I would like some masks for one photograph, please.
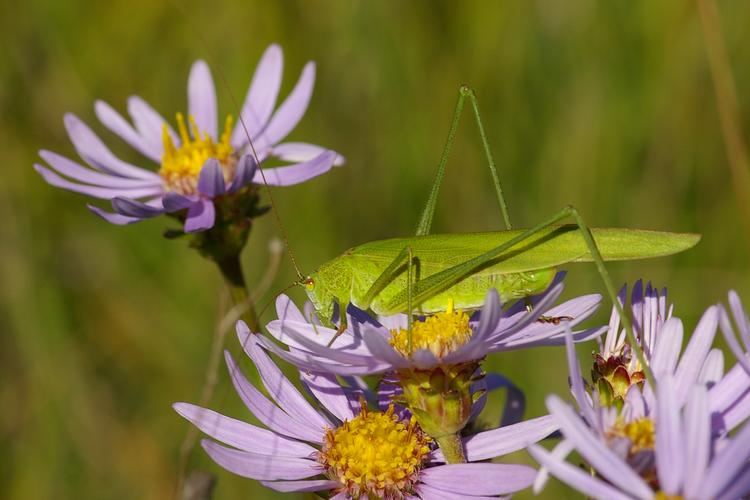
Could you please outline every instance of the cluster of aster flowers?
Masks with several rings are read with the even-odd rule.
[[[259,425],[228,417],[201,405],[174,403],[174,409],[211,438],[201,442],[206,452],[219,466],[281,492],[315,492],[328,498],[371,498],[478,499],[510,494],[531,487],[539,493],[552,475],[589,497],[607,499],[734,499],[750,495],[750,350],[750,322],[737,294],[729,294],[729,313],[722,304],[708,307],[683,350],[683,324],[667,303],[666,291],[635,284],[626,318],[619,316],[627,296],[624,288],[607,326],[579,327],[599,308],[600,295],[586,295],[558,304],[565,276],[560,272],[542,295],[503,305],[497,290],[490,288],[480,309],[461,311],[450,300],[441,312],[418,316],[403,314],[379,317],[348,304],[332,320],[313,294],[301,310],[284,294],[276,300],[277,319],[268,323],[264,336],[252,315],[236,324],[239,342],[260,376],[257,383],[250,382],[229,352],[224,355],[233,386]],[[195,247],[218,264],[239,304],[248,297],[238,258],[254,218],[264,213],[257,184],[290,185],[306,181],[344,163],[339,153],[312,144],[283,141],[301,119],[310,101],[315,72],[313,63],[307,63],[293,90],[280,106],[276,106],[282,75],[282,50],[274,44],[262,56],[236,123],[229,115],[220,130],[214,84],[208,66],[200,60],[193,65],[188,82],[188,115],[176,114],[177,131],[139,96],[128,100],[129,121],[104,102],[96,102],[95,111],[102,124],[158,166],[158,171],[146,170],[116,157],[90,128],[71,113],[63,120],[71,140],[84,165],[47,150],[39,153],[48,166],[34,165],[49,184],[111,202],[113,213],[89,204],[93,212],[113,224],[129,224],[167,213],[178,220]],[[565,347],[574,407],[555,394],[545,400],[550,414],[523,420],[524,394],[501,374],[487,373],[483,361],[494,353],[543,346]],[[500,426],[489,429],[478,423],[490,391],[503,387],[508,392]],[[584,376],[573,344],[597,340],[589,380]],[[541,467],[490,461],[525,448]],[[725,373],[723,352],[713,346],[720,329],[737,363]],[[288,378],[271,355],[293,366],[295,375]],[[268,169],[263,165],[270,158],[289,164]],[[635,336],[627,335],[621,324],[633,323]],[[551,450],[539,443],[556,439]]]

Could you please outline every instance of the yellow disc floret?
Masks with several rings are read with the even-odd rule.
[[[653,450],[655,445],[654,421],[649,418],[642,418],[632,421],[626,424],[621,421],[617,422],[609,432],[614,437],[624,437],[629,439],[631,443],[629,454],[635,454],[644,451]]]
[[[407,357],[416,349],[427,349],[439,358],[441,358],[467,342],[471,338],[472,330],[469,324],[469,316],[462,311],[453,309],[453,301],[449,301],[446,311],[429,316],[422,321],[417,321],[412,325],[411,340],[410,346],[409,332],[405,329],[391,330],[390,344],[397,350]]]
[[[319,453],[319,460],[326,468],[326,473],[330,478],[341,482],[342,488],[351,498],[369,497],[386,498],[400,498],[413,493],[413,486],[418,478],[418,473],[430,451],[430,438],[421,431],[414,418],[407,422],[401,421],[394,413],[393,404],[385,412],[369,411],[364,403],[360,414],[337,428],[327,430],[322,449]]]
[[[182,194],[195,194],[197,187],[197,183],[200,172],[206,160],[213,157],[218,160],[223,172],[225,182],[229,183],[233,179],[236,163],[236,158],[230,141],[233,118],[227,115],[223,132],[218,142],[214,142],[208,133],[201,133],[193,116],[188,116],[192,138],[188,131],[184,117],[181,113],[177,113],[177,121],[180,139],[180,147],[175,145],[165,123],[162,129],[162,136],[164,152],[159,173],[165,183],[167,189]]]

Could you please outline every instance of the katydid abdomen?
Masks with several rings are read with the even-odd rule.
[[[406,259],[396,268],[381,290],[374,294],[368,292],[398,255],[408,248],[412,256],[412,282],[416,288],[427,278],[477,258],[521,235],[524,230],[460,234],[440,234],[383,240],[365,243],[322,265],[308,280],[307,291],[317,310],[330,319],[334,298],[343,306],[348,303],[382,315],[408,311],[404,297],[407,291]],[[472,272],[446,280],[422,301],[412,304],[412,310],[426,313],[444,310],[451,299],[458,308],[468,309],[480,307],[488,290],[495,287],[503,301],[521,298],[542,292],[551,282],[558,266],[571,262],[588,262],[593,259],[576,225],[549,226],[495,257],[486,260]],[[614,228],[591,229],[604,261],[627,260],[662,256],[676,253],[692,246],[698,241],[700,235]]]

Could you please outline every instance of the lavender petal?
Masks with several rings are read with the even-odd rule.
[[[34,164],[34,168],[43,178],[47,183],[55,187],[87,195],[96,198],[109,200],[117,196],[124,196],[132,198],[140,198],[157,195],[162,192],[161,186],[122,189],[118,188],[108,188],[75,183],[67,180],[45,167],[38,164]]]
[[[353,419],[355,415],[350,405],[350,402],[335,376],[322,373],[317,373],[301,372],[301,378],[303,382],[317,400],[338,419],[342,421]]]
[[[75,115],[68,112],[64,117],[64,124],[70,139],[81,158],[91,165],[105,172],[127,178],[133,178],[149,180],[160,179],[156,173],[134,166],[119,159],[110,151],[93,131]]]
[[[276,144],[282,140],[294,129],[306,112],[312,93],[315,77],[315,63],[309,61],[305,66],[293,90],[279,108],[274,114],[261,136],[260,143],[270,146]]]
[[[161,163],[161,151],[153,148],[153,144],[145,140],[130,124],[127,120],[123,117],[107,103],[98,99],[95,103],[95,112],[100,121],[103,125],[145,156],[157,163]]]
[[[273,432],[220,414],[211,410],[187,403],[176,403],[172,405],[176,412],[191,422],[202,431],[217,440],[239,449],[261,455],[303,458],[308,458],[316,454],[316,449],[304,443],[285,438]]]
[[[451,464],[423,469],[420,475],[421,482],[430,486],[449,492],[474,496],[493,495],[512,493],[528,487],[532,484],[536,471],[530,467],[522,465],[493,463],[465,463],[461,464]]]
[[[300,422],[308,422],[318,428],[332,427],[331,423],[316,411],[312,407],[297,389],[284,375],[257,343],[254,335],[242,340],[243,348],[255,364],[261,376],[261,380],[269,393],[288,414]],[[250,334],[245,324],[239,321],[237,325],[238,335],[241,331],[246,335]]]
[[[336,481],[320,479],[318,480],[279,481],[261,481],[261,484],[267,487],[280,492],[311,492],[336,489],[341,487],[341,483]]]
[[[748,458],[750,458],[750,425],[746,424],[737,434],[733,436],[728,445],[721,450],[714,458],[706,473],[704,481],[697,497],[700,498],[714,498],[723,490],[729,487],[732,481],[734,481],[738,472],[747,465]]]
[[[631,496],[622,493],[614,487],[592,476],[583,470],[568,463],[559,457],[555,457],[538,445],[530,445],[529,452],[535,460],[545,467],[551,474],[570,486],[592,498],[600,498],[610,500],[632,500]],[[647,496],[641,496],[642,500],[650,499],[654,494]]]
[[[180,141],[177,135],[165,119],[147,103],[138,96],[131,96],[128,100],[127,105],[128,111],[137,130],[150,149],[158,153],[159,160],[163,156],[164,152],[162,133],[163,127],[167,126],[167,131],[172,141],[175,145],[179,145]]]
[[[231,142],[235,150],[241,150],[247,143],[247,138],[244,126],[247,127],[247,133],[255,140],[270,118],[276,103],[281,84],[283,65],[283,56],[281,48],[277,44],[272,44],[266,49],[257,66],[247,93],[241,112],[241,120],[238,119],[232,134]]]
[[[113,224],[120,225],[126,225],[135,223],[140,221],[144,219],[134,217],[130,217],[124,216],[120,214],[112,213],[107,212],[100,208],[90,204],[85,205],[95,214],[107,221]]]
[[[721,331],[730,349],[741,366],[750,374],[750,361],[737,340],[725,309],[722,306],[719,310],[719,322]]]
[[[116,197],[111,200],[112,208],[118,213],[122,215],[143,219],[155,217],[164,213],[164,209],[157,206],[151,205],[127,198],[123,197]],[[159,205],[161,205],[161,199],[157,199]]]
[[[252,154],[246,154],[240,158],[237,165],[234,177],[228,189],[229,192],[234,192],[252,182],[254,176],[257,169],[257,163]]]
[[[249,452],[231,449],[209,440],[202,440],[201,445],[210,457],[222,467],[240,476],[258,480],[292,480],[303,479],[323,473],[323,466],[318,462],[306,459],[275,456],[261,455]]]
[[[167,212],[171,213],[186,209],[197,203],[200,200],[196,197],[190,197],[173,192],[168,192],[163,196],[162,201],[163,207]]]
[[[226,188],[221,167],[218,160],[214,158],[208,158],[202,166],[199,176],[197,187],[198,191],[203,195],[212,198],[223,195]]]
[[[317,428],[306,423],[302,425],[269,400],[247,380],[228,352],[225,352],[225,359],[232,382],[237,392],[245,405],[258,420],[270,429],[282,435],[315,443],[321,443],[325,431],[321,428]]]
[[[578,451],[586,460],[595,469],[614,485],[643,500],[651,499],[653,493],[646,483],[618,456],[611,451],[598,439],[592,433],[580,418],[569,406],[557,397],[553,395],[546,398],[548,410],[556,419],[565,438],[573,443]]]
[[[328,150],[317,157],[310,161],[293,165],[273,168],[257,169],[254,174],[253,179],[253,183],[258,184],[263,184],[265,179],[266,184],[274,186],[287,186],[301,183],[313,178],[321,175],[330,170],[337,155],[334,151]]]
[[[486,431],[465,438],[464,443],[465,452],[469,461],[478,461],[501,456],[521,449],[546,437],[558,429],[558,424],[552,416],[546,415],[515,424]]]
[[[210,70],[207,64],[202,60],[198,60],[192,65],[188,80],[188,107],[189,113],[193,116],[200,131],[207,133],[214,141],[217,140],[217,113],[216,92]]]
[[[213,227],[215,220],[215,210],[212,200],[202,199],[189,207],[186,220],[184,226],[184,231],[188,233],[204,231]]]
[[[703,386],[697,385],[692,388],[687,401],[684,414],[685,426],[684,430],[685,444],[684,454],[682,458],[685,474],[682,492],[687,498],[695,498],[703,481],[710,455],[711,431],[711,417],[709,413],[707,398],[707,389]]]
[[[679,495],[684,478],[683,462],[685,457],[683,446],[684,435],[680,415],[680,406],[677,401],[677,396],[670,376],[665,376],[660,379],[657,386],[657,411],[656,418],[655,455],[660,487],[664,492],[670,495]]]
[[[678,401],[683,403],[689,390],[697,379],[706,357],[711,347],[718,325],[718,307],[712,305],[704,313],[695,329],[676,370],[675,389],[678,395]]]
[[[305,162],[311,160],[326,151],[326,148],[313,144],[298,142],[289,142],[276,145],[272,149],[271,154],[281,160],[293,163]],[[345,158],[338,154],[332,166],[342,166],[345,162]]]
[[[65,157],[50,151],[42,150],[38,154],[46,161],[58,172],[78,182],[110,188],[125,189],[137,189],[158,187],[162,185],[161,180],[157,179],[131,179],[103,173],[83,166]]]

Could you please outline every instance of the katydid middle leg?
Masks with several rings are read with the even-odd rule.
[[[635,337],[631,323],[617,297],[617,293],[606,268],[600,252],[590,230],[577,209],[569,205],[560,210],[547,220],[528,229],[509,241],[473,258],[427,277],[417,282],[410,300],[418,304],[441,292],[446,290],[465,278],[475,273],[490,261],[496,259],[514,246],[567,218],[572,218],[575,222],[603,282],[608,295],[618,313],[625,328],[627,337],[646,375],[647,380],[653,385],[653,376]],[[406,305],[407,297],[407,290],[395,296],[387,306],[388,310],[401,310]]]

